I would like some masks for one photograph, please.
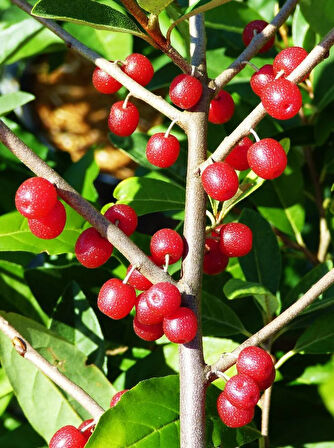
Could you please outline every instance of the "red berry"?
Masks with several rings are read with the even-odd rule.
[[[302,96],[297,85],[283,78],[279,78],[270,83],[262,90],[261,99],[263,105],[267,113],[274,118],[281,120],[289,119],[295,116],[302,106]]]
[[[165,137],[165,133],[157,133],[152,136],[148,141],[146,149],[146,155],[147,159],[151,164],[160,168],[166,168],[172,166],[176,161],[179,155],[180,150],[180,146],[179,142],[175,136],[171,135]]]
[[[228,263],[229,259],[226,255],[222,254],[219,247],[219,241],[214,240],[209,238],[205,240],[205,250],[203,264],[203,269],[205,273],[209,275],[213,275],[221,273],[226,267]]]
[[[88,228],[81,233],[77,240],[75,247],[75,253],[78,260],[82,265],[88,268],[96,268],[102,266],[110,257],[113,251],[113,247],[109,241],[101,236],[98,231],[94,228]]]
[[[163,328],[162,323],[160,323],[152,325],[147,325],[140,323],[136,317],[135,317],[133,321],[133,327],[135,332],[137,336],[146,341],[154,341],[158,339],[162,336],[163,336]]]
[[[49,214],[56,204],[57,200],[57,192],[55,187],[48,180],[41,177],[34,177],[28,179],[21,184],[16,193],[15,202],[16,207],[20,214],[28,218],[42,218]]]
[[[252,248],[252,232],[250,228],[246,225],[241,223],[229,223],[222,226],[220,230],[220,249],[222,253],[229,257],[239,257],[244,256],[250,252]]]
[[[249,169],[249,166],[247,158],[247,153],[249,148],[253,143],[253,141],[247,137],[243,137],[240,141],[232,150],[225,159],[225,162],[229,164],[233,168],[240,171]]]
[[[58,237],[62,232],[65,226],[66,220],[66,212],[64,207],[62,203],[57,200],[56,204],[52,210],[45,217],[37,219],[28,219],[28,224],[30,229],[33,234],[39,238],[44,239],[52,239]]]
[[[150,309],[152,313],[161,318],[167,317],[177,311],[181,304],[181,295],[177,287],[170,283],[166,282],[161,282],[152,286],[146,293],[146,298],[147,304]]]
[[[260,96],[263,90],[269,83],[275,79],[275,75],[273,70],[273,66],[269,64],[266,64],[253,74],[250,80],[250,84],[253,91],[256,95]]]
[[[175,231],[171,229],[166,228],[158,231],[152,236],[150,244],[150,248],[153,260],[157,265],[161,265],[165,263],[165,259],[166,255],[169,255],[169,264],[172,264],[178,261],[181,257],[183,253],[183,241],[180,235]]]
[[[264,179],[274,179],[281,175],[285,170],[287,163],[287,156],[281,144],[275,140],[270,138],[266,138],[255,143],[249,148],[247,156],[250,168],[260,177]]]
[[[137,297],[136,312],[136,317],[139,322],[145,325],[154,325],[162,322],[163,318],[163,317],[158,315],[152,311],[147,302],[147,295],[148,291],[145,291],[145,292],[141,294]]]
[[[152,65],[149,59],[143,55],[138,53],[133,53],[126,58],[125,63],[122,69],[127,75],[143,86],[146,86],[151,80],[154,74],[154,70]]]
[[[262,389],[264,385],[268,387],[271,385],[274,379],[275,375],[273,375],[274,365],[271,356],[267,352],[260,348],[255,346],[247,347],[240,352],[236,365],[238,373],[241,373],[247,375],[253,379],[258,385]]]
[[[132,286],[122,283],[120,279],[113,278],[104,283],[100,290],[98,297],[97,305],[101,312],[112,318],[117,320],[126,317],[130,312],[135,304],[136,300],[136,294],[134,289]]]
[[[53,436],[49,444],[49,448],[84,448],[87,442],[87,439],[78,429],[71,425],[67,425],[58,430]]]
[[[129,237],[136,229],[138,222],[138,218],[136,213],[133,208],[128,205],[124,204],[115,204],[106,211],[104,215],[109,221],[118,226],[120,230],[122,230]]]
[[[78,426],[78,430],[85,436],[87,441],[88,440],[92,434],[95,428],[95,425],[91,426],[90,426],[94,421],[94,419],[89,419],[84,421],[83,421],[79,427]]]
[[[207,194],[213,198],[219,201],[224,201],[229,199],[233,197],[237,191],[239,183],[238,181],[238,177],[235,171],[228,163],[222,162],[216,162],[206,167],[202,174],[202,181],[203,187]]]
[[[222,124],[228,121],[232,118],[234,111],[235,107],[233,99],[231,95],[226,91],[220,90],[217,96],[210,102],[208,119],[211,123],[218,124]]]
[[[225,425],[232,428],[236,428],[244,426],[250,423],[254,416],[254,408],[242,409],[235,406],[228,400],[223,391],[219,396],[217,402],[217,407],[218,413],[221,419]]]
[[[232,405],[242,409],[246,409],[253,408],[257,403],[260,397],[260,390],[256,382],[250,377],[246,375],[242,374],[238,374],[228,380],[225,386],[224,393],[225,396],[229,401]]]
[[[149,289],[153,284],[142,274],[136,269],[135,269],[129,278],[127,283],[132,286],[136,289],[140,291],[145,291]],[[130,264],[127,270],[127,274],[132,268],[132,265]],[[148,257],[151,258],[153,257]]]
[[[177,106],[183,109],[189,109],[196,105],[200,99],[202,94],[202,85],[200,81],[196,78],[190,75],[180,74],[174,78],[170,86],[169,93],[171,101]]]
[[[164,318],[163,323],[163,329],[164,333],[168,339],[172,342],[176,343],[183,344],[187,343],[193,340],[196,335],[198,325],[196,316],[192,310],[188,308],[184,307],[180,307],[175,313],[168,317]]]
[[[122,84],[120,83],[115,79],[107,73],[101,69],[97,67],[94,70],[92,77],[92,82],[94,86],[100,93],[107,94],[112,94],[117,92],[122,86]]]
[[[273,367],[271,374],[268,378],[262,381],[258,381],[257,383],[260,390],[262,391],[270,387],[273,383],[275,379],[276,373],[275,367]]]
[[[287,77],[308,55],[307,51],[300,47],[290,47],[281,51],[275,58],[273,62],[273,66],[274,74],[277,75],[280,71],[284,70],[284,77]],[[303,79],[304,81],[308,77],[308,73]]]
[[[265,21],[261,20],[255,20],[247,24],[243,31],[242,38],[244,43],[247,47],[255,36],[257,34],[261,33],[263,30],[269,24]],[[259,51],[259,53],[263,53],[271,49],[274,44],[275,40],[275,37],[273,37],[263,45]]]
[[[134,132],[138,125],[139,119],[139,113],[137,108],[135,105],[128,101],[126,107],[123,107],[125,101],[119,101],[115,103],[111,108],[108,120],[108,124],[110,131],[119,136],[123,137],[131,135]]]
[[[112,398],[111,402],[110,403],[110,408],[114,407],[120,400],[121,398],[129,389],[125,389],[125,390],[120,391],[115,394]]]

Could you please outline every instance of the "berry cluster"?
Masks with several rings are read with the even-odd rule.
[[[254,416],[254,409],[260,397],[260,392],[270,387],[275,379],[275,368],[270,355],[259,347],[251,346],[242,350],[239,355],[236,365],[238,374],[228,380],[223,391],[219,396],[217,402],[217,407],[220,418],[227,426],[234,428],[240,427],[249,424]]]
[[[64,229],[66,221],[66,212],[64,206],[57,198],[57,191],[53,184],[41,177],[34,177],[28,179],[21,184],[16,193],[15,200],[16,207],[20,214],[27,218],[30,231],[39,238],[44,239],[52,239],[58,237]]]

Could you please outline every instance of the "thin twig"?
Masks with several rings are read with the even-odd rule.
[[[319,263],[319,261],[315,255],[305,246],[303,246],[294,241],[293,241],[286,235],[278,229],[274,227],[273,229],[275,233],[282,241],[287,247],[290,247],[296,250],[303,252],[306,257],[315,265]]]
[[[97,421],[105,411],[99,404],[81,388],[70,380],[44,358],[25,340],[22,335],[1,316],[0,317],[0,331],[10,338],[17,353],[33,364],[42,372],[63,390],[72,396],[82,407],[88,411],[93,418]]]
[[[271,402],[272,386],[265,390],[263,397],[262,404],[261,429],[261,434],[263,438],[263,444],[264,448],[269,448],[270,444],[269,437],[269,426],[270,406]]]

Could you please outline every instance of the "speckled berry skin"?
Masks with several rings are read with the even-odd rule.
[[[117,223],[118,228],[124,232],[128,236],[132,235],[136,229],[138,224],[138,218],[136,213],[132,207],[128,205],[124,204],[114,204],[105,212],[104,216],[111,222],[116,225]]]
[[[150,248],[153,260],[156,264],[160,266],[165,263],[165,257],[168,253],[169,257],[169,264],[172,264],[178,261],[182,257],[184,247],[182,238],[175,230],[165,228],[158,231],[152,236],[150,244]]]
[[[212,123],[217,124],[221,124],[225,123],[231,119],[234,113],[235,107],[233,99],[231,95],[226,91],[220,90],[217,96],[210,102],[208,120]]]
[[[105,314],[111,318],[117,320],[121,319],[127,316],[130,312],[135,304],[136,300],[136,294],[134,289],[131,285],[123,284],[121,280],[114,278],[104,283],[100,290],[98,297],[97,305],[101,312]]]
[[[113,94],[117,92],[122,86],[122,84],[120,83],[115,79],[107,73],[101,69],[97,67],[96,67],[93,72],[92,78],[92,82],[96,90],[103,94]]]
[[[285,170],[287,163],[287,156],[281,144],[275,140],[270,138],[265,138],[253,144],[248,151],[247,156],[250,168],[260,177],[264,179],[273,179],[279,177]]]
[[[260,96],[264,88],[271,82],[275,79],[275,75],[273,70],[273,66],[269,64],[266,64],[253,74],[250,80],[250,84],[253,91],[256,95]]]
[[[172,314],[177,311],[181,304],[181,295],[177,287],[171,283],[165,282],[159,282],[150,288],[146,293],[146,298],[147,304],[153,314],[160,318],[168,317]]]
[[[205,244],[203,264],[203,270],[205,274],[211,275],[215,275],[220,273],[225,270],[229,260],[229,258],[220,251],[219,241],[212,239],[205,239]]]
[[[79,427],[78,428],[79,431],[83,434],[87,441],[89,439],[95,428],[95,425],[88,427],[90,428],[85,429],[86,426],[89,425],[94,422],[94,419],[89,419],[84,421],[83,421]]]
[[[251,42],[255,35],[255,33],[257,34],[261,32],[268,24],[266,21],[260,20],[255,20],[247,24],[243,31],[242,38],[243,41],[245,46],[248,46],[250,42]],[[274,44],[275,40],[275,37],[273,37],[263,45],[261,49],[260,48],[259,53],[263,53],[271,49]]]
[[[180,151],[180,146],[179,142],[175,136],[171,135],[165,137],[165,133],[157,133],[152,136],[148,141],[146,149],[146,155],[147,159],[151,164],[160,168],[166,168],[172,166],[176,161],[179,155]]]
[[[225,425],[231,428],[236,428],[244,426],[250,423],[254,416],[254,408],[242,409],[235,406],[228,400],[223,391],[219,396],[217,402],[217,407],[218,413],[221,419]]]
[[[163,323],[163,327],[164,333],[168,339],[172,342],[180,344],[184,344],[189,342],[193,340],[196,335],[197,331],[197,321],[196,316],[193,311],[188,308],[184,307],[180,307],[175,313],[168,317],[164,318]]]
[[[274,365],[271,356],[267,352],[260,348],[255,346],[247,347],[240,352],[236,365],[238,373],[246,375],[252,378],[258,385],[262,391],[264,384],[268,387],[270,386],[274,379],[273,373],[274,369]]]
[[[247,255],[251,251],[252,247],[252,232],[250,228],[246,225],[241,223],[229,223],[223,225],[220,230],[220,251],[225,255],[229,257],[239,257]]]
[[[113,247],[109,241],[102,237],[95,228],[89,228],[84,230],[78,238],[75,247],[75,253],[78,260],[82,265],[88,268],[97,268],[101,266],[108,261],[113,251]]]
[[[126,107],[123,107],[125,101],[117,101],[111,108],[110,113],[108,119],[108,124],[110,131],[119,136],[123,137],[131,135],[137,127],[139,122],[139,113],[137,108],[135,105],[128,101]]]
[[[16,193],[15,202],[16,207],[20,214],[28,218],[42,218],[49,214],[56,204],[57,200],[57,193],[56,189],[48,180],[41,177],[34,177],[28,179],[21,184]]]
[[[148,305],[147,300],[147,295],[148,291],[145,291],[137,297],[136,310],[136,317],[138,321],[142,324],[147,325],[154,325],[162,322],[163,318],[162,316],[158,315],[152,311]]]
[[[281,51],[275,58],[273,62],[273,66],[274,74],[277,75],[282,69],[284,72],[283,76],[286,77],[305,59],[308,54],[306,50],[301,47],[290,47]],[[307,74],[303,79],[304,81],[308,76]]]
[[[56,204],[50,212],[44,217],[37,219],[28,219],[28,223],[30,230],[33,234],[39,238],[44,239],[53,239],[59,236],[62,232],[65,226],[66,222],[66,212],[64,207],[62,203],[57,200]]]
[[[136,317],[135,317],[133,321],[133,326],[135,334],[140,338],[146,341],[153,341],[157,340],[164,335],[162,323],[160,323],[153,325],[145,325],[140,323]]]
[[[302,105],[302,97],[298,86],[282,77],[271,82],[263,89],[260,97],[263,105],[267,113],[274,118],[281,120],[286,120],[296,116]]]
[[[214,199],[220,201],[224,201],[229,199],[233,197],[237,191],[239,183],[238,181],[238,177],[235,171],[228,163],[224,162],[216,162],[206,167],[202,174],[202,181],[203,187],[207,194]]]
[[[177,106],[183,109],[189,109],[196,105],[200,99],[202,94],[202,85],[198,79],[190,75],[182,74],[176,76],[170,85],[169,94],[171,101]]]
[[[149,59],[145,56],[141,54],[137,53],[133,53],[125,59],[125,63],[122,69],[127,75],[143,86],[146,86],[152,79],[154,74],[154,70],[152,65]]]
[[[247,137],[243,137],[240,141],[232,150],[225,159],[225,162],[229,164],[233,168],[236,170],[241,171],[249,169],[249,166],[247,158],[247,154],[248,150],[253,143],[251,139]]]
[[[84,448],[87,442],[87,437],[82,434],[78,429],[71,425],[67,425],[58,430],[51,439],[49,444],[49,448]]]
[[[112,398],[110,404],[110,408],[114,407],[120,400],[123,395],[127,392],[128,392],[129,389],[125,389],[125,390],[120,391],[115,394]]]
[[[225,397],[229,400],[231,404],[239,408],[243,409],[247,409],[254,408],[258,401],[260,397],[260,390],[256,382],[250,377],[246,375],[242,374],[238,374],[229,379],[226,384],[224,389],[224,393]]]
[[[142,274],[136,269],[135,269],[132,273],[128,280],[128,284],[132,286],[136,289],[140,291],[145,291],[149,289],[153,284]],[[128,270],[127,268],[127,273],[132,269],[132,265],[129,265]],[[152,260],[152,257],[148,257],[151,258]]]

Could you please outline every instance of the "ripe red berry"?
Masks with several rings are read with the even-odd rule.
[[[75,253],[78,260],[82,265],[88,268],[96,268],[102,266],[110,257],[113,251],[113,247],[109,241],[101,236],[98,231],[94,228],[88,228],[81,233],[77,240],[75,247]]]
[[[128,205],[124,204],[115,204],[106,211],[104,215],[109,221],[118,226],[120,230],[122,230],[129,237],[136,229],[138,222],[138,218],[136,213],[133,208]]]
[[[203,269],[205,273],[209,275],[213,275],[221,273],[226,267],[228,263],[229,259],[226,255],[222,254],[219,247],[219,241],[214,240],[209,238],[205,240],[205,248],[203,264]]]
[[[229,379],[225,385],[224,394],[229,401],[232,405],[242,409],[246,409],[253,408],[257,403],[260,397],[260,390],[256,382],[250,377],[246,375],[242,374],[238,374]]]
[[[129,389],[125,389],[125,390],[120,391],[115,394],[112,398],[110,404],[110,408],[114,407],[120,400],[121,398]]]
[[[235,107],[233,99],[231,95],[226,91],[220,90],[218,94],[210,103],[209,110],[209,114],[208,118],[209,122],[216,124],[222,124],[228,121],[232,118],[234,111]]]
[[[158,339],[163,336],[163,328],[162,323],[160,323],[152,325],[147,325],[140,323],[136,317],[135,317],[133,321],[133,325],[134,331],[135,332],[137,336],[146,341],[154,341]]]
[[[173,264],[181,258],[183,251],[183,241],[180,235],[175,231],[171,229],[166,228],[158,231],[152,236],[150,244],[150,248],[153,260],[157,265],[161,265],[165,263],[165,259],[166,255],[169,255],[169,264]]]
[[[66,220],[66,212],[64,206],[58,199],[56,204],[52,210],[44,217],[37,219],[28,219],[28,223],[30,230],[33,234],[39,238],[44,239],[52,239],[58,237],[62,232],[65,226]]]
[[[248,46],[257,33],[258,34],[263,31],[263,29],[269,24],[265,21],[261,20],[255,20],[247,24],[243,31],[242,37],[243,43],[244,41],[245,46]],[[275,40],[275,37],[273,37],[263,45],[259,51],[259,53],[263,53],[271,49],[274,44]]]
[[[158,315],[152,311],[147,302],[147,291],[144,292],[137,297],[136,310],[136,317],[138,321],[139,322],[145,325],[154,325],[162,322],[163,318],[163,317]]]
[[[134,132],[138,125],[139,119],[139,113],[137,108],[135,105],[128,101],[126,107],[123,107],[125,102],[123,101],[115,102],[111,108],[108,120],[108,124],[110,131],[119,136],[123,137],[131,135]]]
[[[225,162],[229,164],[233,168],[240,171],[249,169],[249,166],[247,158],[247,153],[249,148],[253,143],[253,141],[247,137],[243,137],[240,141],[232,150],[225,159]]]
[[[302,96],[297,86],[284,78],[280,78],[273,81],[264,88],[261,94],[261,100],[266,112],[274,118],[281,120],[289,119],[295,116],[302,106]]]
[[[255,143],[249,148],[247,156],[250,168],[260,177],[264,179],[274,179],[281,175],[285,170],[287,163],[287,156],[281,144],[275,140],[270,138],[266,138]]]
[[[84,448],[87,442],[86,436],[81,433],[78,429],[71,425],[67,425],[58,430],[53,436],[49,444],[49,448]]]
[[[161,318],[167,317],[177,311],[181,304],[181,295],[177,287],[170,283],[166,282],[161,282],[152,286],[146,293],[146,298],[147,304],[150,309],[152,313]]]
[[[92,77],[92,82],[94,86],[100,93],[107,94],[112,94],[117,92],[122,86],[122,84],[120,83],[115,79],[107,73],[101,69],[97,67],[94,70]]]
[[[177,106],[183,109],[189,109],[196,105],[200,99],[202,94],[202,85],[200,81],[196,78],[190,75],[180,74],[174,78],[170,86],[169,93],[171,101]]]
[[[244,426],[250,423],[254,416],[254,408],[242,409],[235,406],[228,400],[223,391],[219,396],[217,402],[217,407],[218,413],[221,419],[225,425],[232,428],[236,428]]]
[[[143,55],[138,53],[133,53],[126,58],[125,63],[122,69],[127,75],[143,86],[146,86],[151,80],[154,74],[154,70],[152,65],[149,59]]]
[[[236,365],[238,373],[247,375],[253,379],[258,385],[261,390],[265,384],[268,388],[271,385],[274,379],[273,373],[274,369],[274,365],[271,356],[267,352],[260,348],[255,346],[247,347],[240,352]],[[269,380],[272,382],[268,385]]]
[[[136,289],[140,291],[145,291],[149,289],[153,284],[142,274],[136,269],[135,269],[130,276],[127,283],[132,286]],[[132,265],[130,264],[127,270],[127,274],[132,268]],[[153,257],[148,257],[151,258]]]
[[[55,187],[48,180],[41,177],[34,177],[28,179],[21,184],[16,193],[15,202],[16,207],[20,214],[28,218],[42,218],[49,214],[56,204],[57,200],[57,192]]]
[[[235,171],[228,163],[222,162],[216,162],[206,167],[202,174],[202,181],[203,187],[207,194],[213,198],[219,201],[224,201],[229,199],[234,196],[238,189],[238,177]]]
[[[273,70],[273,66],[269,64],[266,64],[253,74],[250,80],[250,84],[253,91],[256,95],[260,96],[263,90],[269,83],[275,79],[275,75]]]
[[[95,428],[95,425],[90,426],[94,421],[94,419],[89,419],[84,421],[83,421],[78,428],[78,429],[86,438],[86,440],[88,440],[92,434]]]
[[[308,54],[307,51],[300,47],[290,47],[281,51],[275,58],[273,62],[273,66],[274,74],[277,75],[280,71],[284,70],[284,77],[286,77],[305,59]],[[307,74],[303,79],[304,81],[308,76]]]
[[[179,155],[180,150],[180,146],[179,142],[175,136],[171,135],[165,137],[165,133],[157,133],[152,136],[148,141],[146,149],[146,156],[148,160],[151,164],[160,168],[166,168],[172,166],[176,161]]]
[[[250,228],[246,225],[241,223],[229,223],[222,226],[220,230],[220,249],[222,253],[229,257],[239,257],[244,256],[250,252],[252,248],[252,232]]]
[[[168,317],[164,318],[163,323],[163,329],[164,333],[168,339],[172,342],[180,344],[184,344],[189,342],[193,340],[196,335],[198,326],[196,316],[192,310],[188,308],[184,307],[180,307],[175,313]]]
[[[268,378],[263,380],[264,381],[258,381],[257,383],[260,390],[262,391],[270,387],[273,383],[275,379],[276,373],[275,367],[273,367],[271,374]]]
[[[135,304],[136,300],[136,294],[134,289],[132,286],[122,283],[120,279],[113,278],[104,283],[100,290],[98,297],[97,305],[101,312],[112,318],[117,320],[126,317],[130,312]]]

